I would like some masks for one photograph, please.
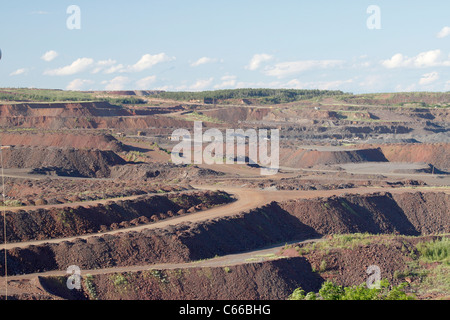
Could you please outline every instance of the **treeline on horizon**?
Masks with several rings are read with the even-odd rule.
[[[136,104],[144,104],[147,102],[139,97],[127,96],[117,98],[107,97],[95,97],[94,94],[87,92],[44,89],[15,89],[1,90],[0,88],[0,101],[23,102],[46,102],[50,103],[55,102],[79,102],[102,101],[106,101],[113,105]]]
[[[220,101],[232,99],[258,99],[260,103],[275,104],[291,102],[310,99],[317,97],[328,96],[338,96],[348,94],[338,90],[298,89],[228,89],[224,90],[207,91],[195,92],[161,92],[153,96],[164,99],[169,99],[181,101],[185,101],[196,100],[214,103],[214,101]]]
[[[446,108],[450,106],[450,92],[420,92],[386,93],[356,94],[348,93],[338,90],[300,89],[281,89],[248,88],[244,89],[226,89],[222,90],[193,92],[183,91],[162,91],[148,95],[155,98],[167,99],[179,101],[197,101],[201,103],[233,104],[235,100],[256,100],[258,104],[278,104],[325,97],[333,97],[345,103],[367,105],[365,104],[420,107],[441,107]],[[15,102],[45,102],[49,103],[58,102],[87,102],[106,101],[113,105],[119,106],[145,104],[149,103],[143,97],[130,95],[115,97],[99,92],[77,91],[70,91],[55,89],[11,88],[0,88],[0,101]]]

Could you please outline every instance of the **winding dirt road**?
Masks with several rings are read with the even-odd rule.
[[[161,228],[186,222],[198,222],[233,215],[259,207],[274,201],[282,201],[298,199],[309,199],[319,197],[339,196],[345,194],[367,194],[377,192],[401,193],[408,192],[431,192],[442,191],[450,194],[450,188],[428,188],[424,187],[412,188],[361,188],[313,191],[279,191],[219,186],[192,186],[197,189],[214,191],[221,190],[234,195],[236,201],[229,204],[190,214],[160,221],[155,223],[123,229],[106,232],[66,238],[6,244],[6,249],[17,247],[24,248],[31,245],[37,245],[47,243],[56,243],[78,239],[86,239],[107,234],[115,234],[133,231],[137,232],[147,229]],[[285,244],[279,244],[268,248],[264,248],[248,252],[228,255],[189,263],[141,265],[92,270],[82,270],[82,275],[91,274],[91,275],[124,272],[134,272],[155,269],[172,269],[202,267],[222,267],[247,263],[251,263],[280,258],[277,254]],[[51,271],[50,272],[13,276],[8,276],[8,295],[34,292],[45,294],[38,281],[38,276],[61,276],[66,275],[66,271]],[[4,277],[0,277],[0,295],[6,294]],[[311,242],[320,241],[320,239],[311,239],[302,242]]]
[[[422,192],[442,190],[448,193],[450,189],[446,188],[432,189],[420,187],[414,188],[386,188],[374,187],[370,188],[364,187],[348,189],[326,190],[298,191],[278,191],[233,187],[227,187],[218,185],[210,186],[194,186],[193,187],[199,190],[207,190],[216,191],[221,190],[233,195],[237,199],[234,202],[202,211],[159,221],[154,223],[98,233],[62,238],[49,239],[45,240],[9,243],[1,246],[8,250],[14,248],[24,248],[33,245],[39,245],[49,243],[60,243],[66,241],[73,241],[77,239],[85,239],[106,235],[112,235],[129,232],[138,232],[148,229],[153,229],[164,228],[170,225],[175,225],[189,222],[193,223],[213,219],[230,216],[259,207],[266,205],[274,201],[283,201],[297,199],[308,199],[322,197],[339,196],[345,194],[367,194],[377,192],[389,192],[393,193],[412,192]],[[88,203],[80,203],[76,205],[85,205]],[[95,202],[90,204],[92,206]]]

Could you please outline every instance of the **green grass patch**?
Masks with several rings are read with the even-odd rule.
[[[450,238],[443,237],[439,240],[435,240],[428,242],[422,242],[417,245],[417,249],[420,254],[420,259],[426,262],[440,262],[450,266]]]
[[[365,283],[358,286],[345,287],[337,285],[330,281],[327,281],[323,283],[318,293],[311,292],[305,295],[305,291],[300,287],[295,290],[288,298],[290,300],[414,300],[416,296],[405,293],[405,288],[408,283],[403,283],[397,286],[390,285],[389,280],[382,280],[379,287],[368,288]]]

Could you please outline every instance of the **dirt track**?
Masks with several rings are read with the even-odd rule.
[[[277,255],[284,246],[285,248],[286,243],[282,244],[275,245],[268,247],[242,253],[233,254],[196,261],[183,263],[165,263],[145,265],[139,265],[123,267],[119,267],[100,269],[86,270],[82,270],[82,275],[93,275],[113,273],[134,272],[149,270],[157,270],[180,269],[188,268],[211,267],[218,267],[233,266],[242,264],[260,262],[270,260],[284,258]],[[39,276],[45,277],[52,276],[64,276],[68,273],[64,271],[51,271],[47,272],[37,273],[7,277],[9,281],[32,279]],[[321,241],[324,239],[309,239],[311,240],[289,242],[288,244],[303,244]],[[0,295],[4,293],[3,285],[0,281]]]
[[[395,194],[401,194],[407,192],[437,192],[436,188],[362,188],[316,191],[272,191],[255,189],[210,186],[201,188],[208,190],[222,190],[235,195],[238,200],[230,204],[212,209],[162,221],[147,225],[118,230],[104,233],[105,234],[115,234],[124,232],[167,227],[167,226],[185,222],[197,222],[220,217],[229,216],[264,205],[273,201],[282,201],[296,199],[307,199],[321,197],[339,196],[345,194],[367,194],[377,192],[389,192]],[[87,268],[82,270],[82,275],[90,274],[95,275],[152,270],[163,270],[193,268],[233,266],[281,258],[276,255],[284,244],[280,244],[271,247],[261,248],[242,253],[224,255],[219,257],[191,262],[147,264],[124,266],[96,269]],[[40,287],[34,284],[38,276],[65,276],[65,271],[48,271],[50,272],[34,273],[8,277],[9,283],[8,295],[34,292]],[[57,243],[81,238],[86,239],[100,234],[91,234],[91,235],[46,241],[17,243],[8,245],[8,249],[14,247],[24,247],[48,242]],[[0,295],[5,293],[3,277],[0,281]],[[442,192],[450,193],[448,188],[438,188]],[[309,239],[304,242],[318,241],[318,239]]]
[[[230,187],[214,186],[198,186],[199,189],[214,191],[221,190],[234,195],[238,201],[222,206],[207,210],[163,220],[155,223],[105,232],[73,237],[36,241],[31,241],[16,243],[11,243],[1,246],[8,250],[14,248],[24,248],[33,245],[39,245],[47,243],[60,243],[66,241],[72,241],[76,239],[86,239],[97,236],[106,235],[111,235],[133,231],[138,232],[147,229],[156,229],[187,222],[193,223],[232,215],[258,207],[263,206],[273,201],[282,201],[296,199],[308,199],[320,197],[324,197],[337,196],[345,194],[365,194],[377,192],[387,192],[396,193],[420,191],[426,192],[431,190],[428,188],[362,188],[314,191],[273,191],[254,189]],[[448,193],[450,191],[447,187],[440,190]],[[432,191],[436,191],[435,187]]]

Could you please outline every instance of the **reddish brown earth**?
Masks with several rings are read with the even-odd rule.
[[[354,150],[330,151],[312,150],[308,149],[288,150],[284,149],[280,150],[280,162],[282,166],[294,168],[303,168],[312,167],[316,165],[328,165],[348,163],[371,162],[369,161],[382,162],[387,161],[380,148],[376,149],[362,149]]]
[[[450,232],[450,218],[448,210],[450,198],[446,193],[404,193],[400,196],[388,194],[374,194],[362,196],[353,195],[341,197],[296,200],[278,203],[274,202],[266,206],[233,216],[194,223],[186,223],[154,230],[146,229],[140,232],[131,232],[68,242],[48,244],[8,250],[8,270],[11,274],[40,272],[54,270],[64,270],[74,263],[85,270],[118,266],[131,266],[136,264],[175,263],[204,259],[227,254],[252,250],[273,244],[313,238],[331,234],[361,232],[415,235]]]
[[[374,147],[380,148],[385,157],[391,162],[422,162],[431,164],[437,168],[446,171],[450,171],[450,145],[443,143],[441,144],[394,144],[371,146]]]
[[[126,110],[118,106],[111,105],[107,102],[82,102],[78,103],[25,103],[5,105],[0,105],[0,118],[15,117],[84,117],[91,116],[95,117],[102,116],[124,116],[131,115]]]
[[[383,162],[387,161],[392,162],[419,163],[431,164],[436,168],[445,171],[450,171],[450,144],[440,143],[434,144],[388,144],[366,145],[359,145],[352,148],[343,148],[337,151],[317,150],[302,148],[295,149],[293,148],[285,148],[280,150],[280,164],[287,167],[298,168],[312,167],[316,165],[329,165],[347,163],[355,163],[375,161],[376,162]]]
[[[219,267],[215,268],[201,268],[153,271],[125,274],[126,285],[117,284],[117,275],[102,275],[94,278],[94,282],[99,299],[116,299],[169,300],[173,299],[218,300],[224,299],[235,300],[285,300],[293,290],[300,285],[311,290],[317,289],[320,283],[320,279],[312,273],[310,266],[304,258],[292,258],[268,262],[233,266],[226,268]],[[139,287],[139,290],[132,290]]]
[[[389,105],[405,103],[417,103],[418,101],[423,102],[430,105],[434,104],[447,103],[450,99],[449,93],[444,93],[432,94],[425,92],[416,92],[412,93],[394,93],[382,94],[374,96],[369,94],[367,95],[351,96],[340,100],[343,101],[356,104],[357,103],[363,105],[367,104],[372,105]]]
[[[2,145],[19,146],[26,146],[55,147],[62,148],[67,147],[79,149],[88,149],[111,150],[117,152],[124,151],[124,146],[111,135],[107,134],[85,133],[80,133],[46,132],[28,132],[0,132],[0,140]]]
[[[204,210],[214,206],[225,204],[232,201],[231,197],[224,193],[210,191],[198,192],[162,195],[142,196],[134,200],[124,200],[110,201],[105,204],[84,206],[81,202],[77,206],[43,209],[29,210],[20,210],[13,212],[6,212],[7,234],[7,242],[15,242],[56,238],[61,238],[112,230],[153,222],[180,215],[188,214],[192,212]],[[0,241],[4,242],[3,233],[0,237]],[[0,225],[3,231],[3,220]]]
[[[300,287],[307,292],[317,292],[324,281],[330,280],[339,285],[346,286],[355,286],[367,282],[367,267],[375,265],[380,268],[382,279],[387,279],[394,286],[406,281],[408,285],[405,291],[416,294],[420,299],[439,298],[439,294],[429,295],[421,289],[422,277],[413,273],[402,277],[401,272],[409,269],[412,263],[416,263],[423,268],[430,270],[431,265],[417,261],[420,256],[416,248],[417,243],[432,240],[439,237],[432,236],[420,237],[410,237],[386,235],[367,237],[362,240],[346,242],[332,237],[327,240],[315,243],[284,246],[273,258],[260,262],[248,261],[234,265],[213,266],[175,265],[166,269],[149,269],[145,271],[119,272],[108,272],[84,277],[81,290],[67,290],[66,284],[67,276],[57,276],[39,277],[38,284],[33,284],[43,291],[36,297],[56,299],[143,300],[272,300],[285,300],[296,288]],[[21,286],[26,286],[30,280],[23,280]],[[12,298],[23,298],[19,293]],[[14,292],[20,292],[17,287]],[[90,288],[86,287],[89,281]]]
[[[315,291],[320,285],[321,279],[312,272],[309,264],[304,258],[296,257],[258,263],[252,263],[226,267],[191,268],[168,270],[153,270],[119,274],[111,274],[97,275],[90,278],[91,285],[95,293],[95,298],[102,300],[202,300],[285,300],[293,290],[299,286]],[[71,292],[65,287],[66,277],[41,277],[39,285],[44,289],[45,297],[49,299],[57,299],[62,297],[66,299],[80,298],[93,299],[92,292],[87,289],[85,280],[81,292]]]
[[[449,194],[428,187],[410,192],[397,188],[375,193],[366,186],[395,187],[424,185],[445,186],[449,178],[442,172],[450,169],[448,143],[431,144],[427,142],[447,142],[449,108],[423,106],[433,104],[448,105],[448,94],[399,94],[346,96],[344,100],[328,98],[269,106],[257,106],[258,100],[217,101],[213,106],[196,101],[184,102],[144,98],[149,103],[123,107],[114,106],[104,102],[76,103],[21,103],[0,105],[0,126],[7,130],[0,133],[1,143],[16,146],[1,152],[10,175],[7,179],[6,194],[9,205],[26,204],[23,208],[11,208],[6,215],[8,275],[19,275],[10,281],[14,297],[23,299],[94,298],[84,282],[82,292],[67,292],[64,278],[31,278],[41,271],[64,272],[70,264],[95,273],[91,281],[99,299],[285,299],[298,285],[309,291],[316,291],[324,280],[331,279],[342,285],[360,284],[367,276],[364,268],[371,264],[378,264],[393,282],[402,280],[391,275],[412,263],[413,240],[392,235],[410,235],[413,239],[426,235],[450,232]],[[203,124],[205,128],[279,128],[281,132],[281,171],[274,177],[260,177],[258,168],[226,166],[176,166],[170,163],[168,154],[152,156],[158,152],[167,152],[171,146],[168,136],[177,128],[193,129],[192,117],[185,116],[190,110],[218,121]],[[262,262],[229,260],[227,265],[221,265],[229,255],[248,254],[275,245],[357,232],[389,234],[390,239],[337,248],[332,242],[323,250],[298,251],[290,246],[280,251],[289,258]],[[438,172],[429,179],[428,170],[418,173],[401,163],[422,162],[433,165]],[[196,184],[213,186],[210,193],[205,192],[183,195],[177,192]],[[216,193],[222,187],[232,189],[238,201],[227,204],[231,199]],[[98,94],[131,95],[147,95],[153,92],[122,91]],[[375,166],[377,161],[388,167],[400,162],[392,174]],[[142,271],[161,263],[167,264],[167,269],[156,271]],[[185,266],[205,259],[214,260],[211,265]],[[174,193],[140,197],[143,193],[174,191]],[[428,143],[386,144],[395,141],[420,141]],[[383,144],[357,145],[363,141],[382,141]],[[120,133],[120,142],[104,132]],[[65,176],[48,179],[36,173]],[[0,263],[0,274],[5,273],[5,266]],[[353,148],[338,147],[353,143]],[[122,196],[130,196],[126,199],[113,199]],[[72,176],[84,176],[79,181]],[[226,205],[202,211],[220,204]],[[36,243],[31,239],[46,239]]]
[[[184,185],[180,183],[176,185],[170,184],[164,181],[157,181],[145,182],[140,179],[122,180],[74,179],[70,181],[66,179],[53,179],[49,178],[33,180],[13,178],[5,178],[5,189],[8,196],[7,200],[14,200],[13,204],[5,208],[10,211],[14,204],[17,210],[33,209],[33,206],[68,204],[79,202],[125,197],[143,195],[153,193],[162,193],[180,191],[190,189],[189,185]],[[21,206],[29,206],[29,208],[24,208]]]
[[[87,177],[106,177],[110,175],[110,166],[125,164],[124,160],[112,151],[106,151],[91,149],[91,150],[67,148],[46,147],[13,147],[8,149],[3,150],[3,156],[4,168],[20,168],[41,169],[36,172],[41,173],[56,171],[64,175]]]
[[[119,116],[115,117],[105,116],[101,117],[97,116],[69,117],[49,116],[23,117],[4,117],[0,118],[0,126],[8,128],[16,127],[25,128],[35,128],[51,130],[62,129],[113,129],[136,134],[136,130],[144,130],[153,134],[159,134],[163,133],[169,135],[173,132],[174,128],[185,128],[192,130],[193,126],[193,122],[162,116],[153,115],[155,116]],[[204,123],[204,127],[220,127],[220,125]]]
[[[241,107],[233,107],[231,113],[229,108],[226,108],[210,110],[202,111],[203,114],[209,117],[218,119],[225,122],[232,123],[236,123],[239,121],[244,121],[261,120],[269,114],[271,110],[270,108],[263,108]]]
[[[406,282],[408,284],[406,291],[414,294],[420,299],[437,299],[441,298],[448,299],[448,292],[441,294],[437,292],[431,294],[421,288],[424,278],[423,270],[431,271],[437,263],[428,263],[420,260],[420,253],[417,249],[417,243],[426,242],[442,238],[438,236],[407,237],[403,236],[382,235],[378,236],[367,237],[363,240],[354,240],[347,242],[330,237],[330,240],[313,245],[307,244],[302,244],[280,252],[281,255],[298,256],[305,258],[311,266],[324,281],[328,280],[343,286],[355,286],[366,283],[368,277],[367,268],[374,265],[380,267],[380,279],[387,279],[391,284],[396,285]]]
[[[183,181],[186,179],[202,179],[206,182],[205,178],[210,177],[212,178],[221,176],[222,174],[213,170],[201,168],[196,166],[176,165],[169,163],[145,163],[141,164],[130,164],[115,166],[110,168],[110,177],[116,179],[124,180],[128,179],[149,181],[155,178],[164,179],[177,179]]]
[[[450,231],[450,215],[448,209],[450,205],[450,196],[445,193],[406,193],[400,194],[381,193],[363,196],[351,195],[343,197],[332,197],[327,199],[302,201],[296,200],[280,203],[281,208],[285,210],[322,235],[345,233],[368,232],[376,234],[381,233],[393,233],[409,235],[417,235],[435,233],[445,233]]]

